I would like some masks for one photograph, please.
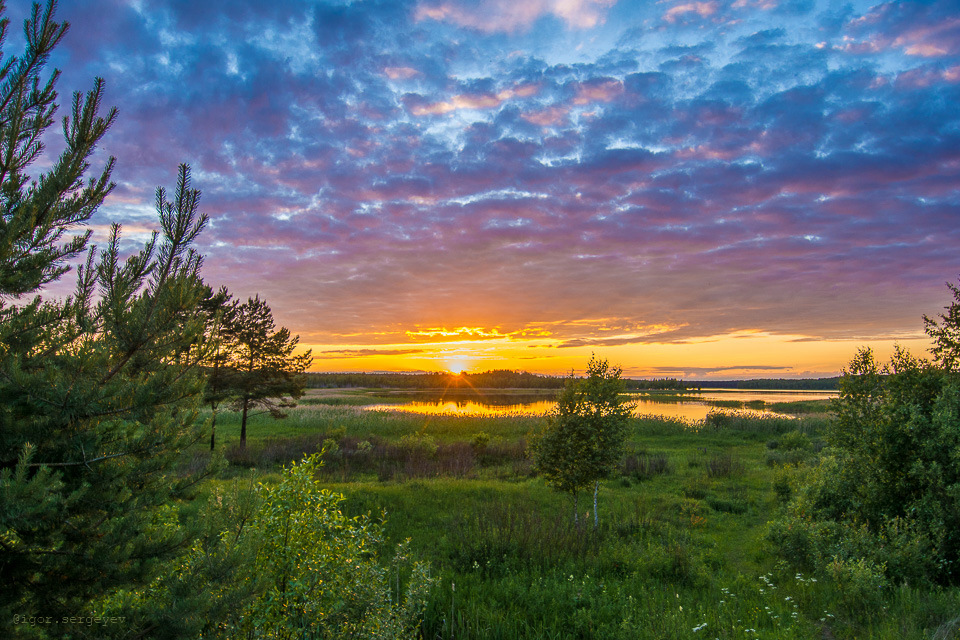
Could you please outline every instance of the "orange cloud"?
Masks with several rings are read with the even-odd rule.
[[[510,334],[502,334],[498,328],[489,329],[481,327],[461,327],[452,329],[442,328],[430,328],[405,331],[408,339],[419,342],[475,341],[508,338]]]

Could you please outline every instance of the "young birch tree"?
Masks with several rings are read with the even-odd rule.
[[[535,467],[550,486],[559,491],[569,493],[573,499],[574,521],[578,522],[580,490],[593,485],[594,528],[598,526],[598,493],[600,482],[614,472],[622,457],[628,422],[633,406],[621,396],[624,386],[619,368],[611,368],[606,360],[600,360],[593,356],[588,363],[586,378],[570,378],[558,399],[557,406],[548,417],[543,430],[533,436],[530,447]]]

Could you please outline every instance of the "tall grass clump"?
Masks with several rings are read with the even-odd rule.
[[[763,434],[778,434],[803,428],[803,424],[798,424],[798,420],[792,417],[767,413],[740,411],[710,411],[704,421],[704,429],[735,431]]]
[[[681,418],[647,414],[634,417],[631,421],[629,429],[632,434],[638,436],[671,436],[688,434],[699,429],[699,425],[688,422]]]
[[[707,476],[711,478],[728,478],[734,476],[741,475],[744,471],[744,464],[739,460],[734,458],[732,454],[726,452],[722,453],[714,453],[706,462],[706,468]]]
[[[645,452],[629,453],[625,456],[621,469],[622,475],[641,481],[651,478],[657,475],[667,474],[671,471],[671,467],[668,456],[663,453],[655,453],[649,454]]]

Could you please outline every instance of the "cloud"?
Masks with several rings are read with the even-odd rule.
[[[565,22],[569,27],[577,29],[589,29],[605,22],[607,10],[618,0],[527,0],[523,2],[514,2],[510,0],[481,0],[477,2],[466,2],[454,0],[441,1],[424,1],[419,3],[415,12],[416,20],[432,20],[451,23],[485,32],[513,32],[528,30],[535,21],[545,16],[552,16]]]
[[[241,2],[230,20],[210,3],[114,4],[91,0],[59,9],[75,24],[55,65],[64,69],[63,96],[102,74],[121,115],[94,161],[115,153],[117,189],[93,220],[97,230],[118,219],[131,229],[150,226],[153,189],[171,183],[178,163],[189,161],[212,223],[201,239],[207,281],[228,286],[239,298],[259,292],[270,301],[279,322],[313,343],[400,350],[396,344],[463,341],[489,345],[535,339],[545,344],[601,348],[650,343],[685,343],[750,329],[820,339],[913,334],[922,314],[939,310],[943,281],[955,278],[958,232],[960,42],[949,3],[886,3],[866,10],[811,11],[804,3],[745,2],[593,3],[581,2],[391,3]]]
[[[880,52],[891,49],[897,49],[909,56],[941,58],[960,54],[960,19],[957,15],[954,3],[947,1],[925,3],[886,2],[877,5],[865,14],[852,19],[847,24],[848,34],[844,50],[858,54]]]
[[[709,18],[718,12],[718,6],[717,2],[711,0],[704,2],[687,2],[675,5],[666,11],[663,15],[663,20],[669,23],[674,23],[695,16],[701,18]]]
[[[426,352],[426,350],[420,349],[338,349],[334,350],[325,350],[314,356],[313,360],[334,359],[341,359],[371,357],[375,356],[379,357],[386,356],[412,355]]]
[[[709,367],[687,366],[677,365],[679,366],[659,366],[645,369],[645,375],[660,376],[671,376],[685,378],[699,378],[716,374],[724,374],[735,373],[738,378],[747,375],[763,375],[768,373],[785,372],[790,371],[790,367],[782,366],[756,365],[728,366]]]
[[[498,328],[468,327],[462,327],[451,329],[441,328],[425,328],[406,331],[406,337],[410,340],[420,342],[436,342],[492,340],[508,338],[508,334],[503,334]]]

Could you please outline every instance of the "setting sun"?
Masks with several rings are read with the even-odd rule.
[[[470,369],[469,365],[465,359],[450,359],[445,361],[445,366],[448,371],[454,374],[458,375],[462,374],[465,370]]]

